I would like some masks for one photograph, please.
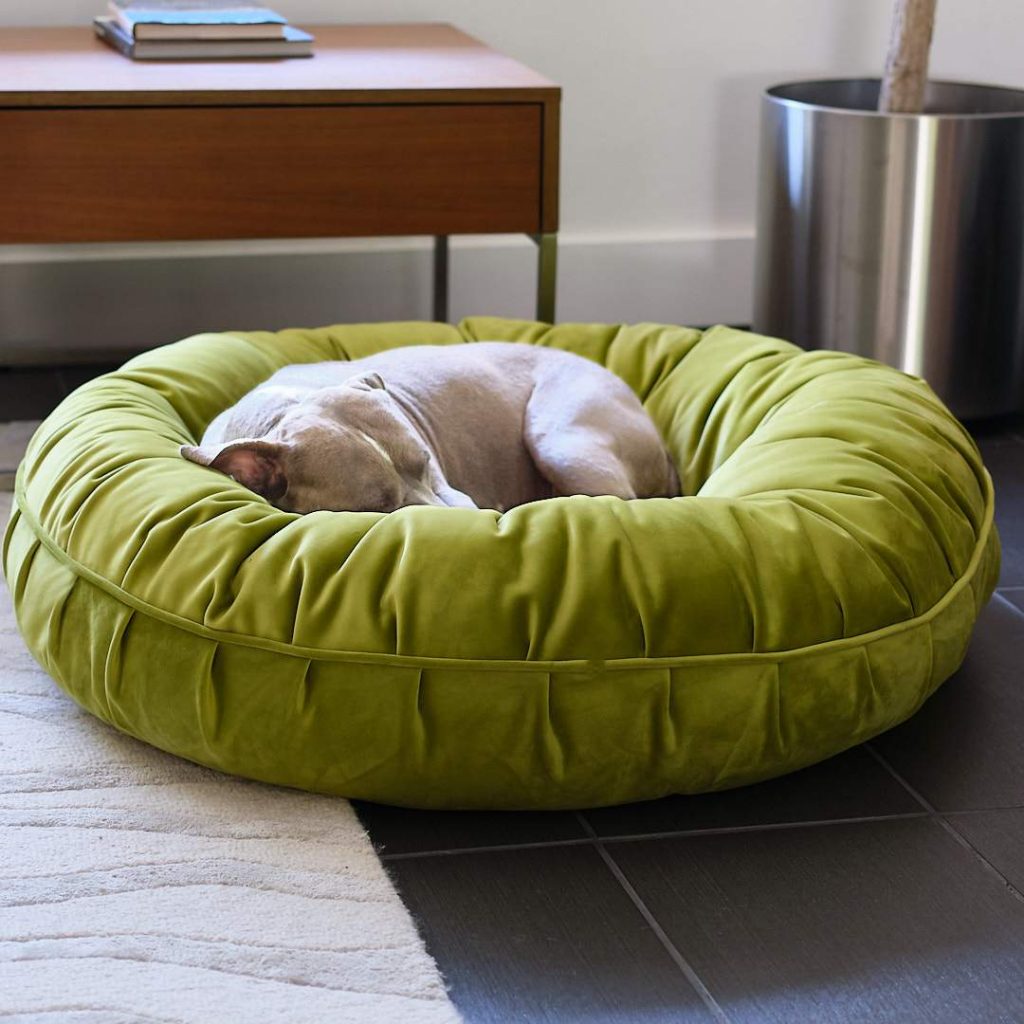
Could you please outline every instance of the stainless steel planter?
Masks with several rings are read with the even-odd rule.
[[[763,97],[754,326],[757,331],[788,338],[806,347],[832,348],[868,355],[925,378],[958,415],[972,418],[1024,409],[1024,91],[955,83],[931,83],[923,115],[885,115],[875,112],[879,81],[866,79],[793,83],[769,89]]]

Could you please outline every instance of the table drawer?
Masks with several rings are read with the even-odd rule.
[[[542,107],[538,103],[239,108],[235,107],[0,110],[0,243],[22,243],[234,238],[356,236],[541,231],[542,201]]]

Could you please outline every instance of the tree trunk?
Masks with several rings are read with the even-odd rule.
[[[896,0],[889,51],[879,99],[879,111],[889,113],[920,113],[923,107],[936,5],[937,0]]]

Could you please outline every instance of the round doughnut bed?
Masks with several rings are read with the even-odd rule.
[[[149,352],[74,392],[40,427],[21,467],[3,557],[21,628],[34,655],[75,700],[108,723],[161,749],[228,772],[295,787],[407,806],[446,808],[581,808],[731,787],[798,770],[906,720],[962,660],[977,613],[995,586],[999,557],[991,484],[974,443],[923,382],[876,363],[720,327],[565,325],[473,318],[460,324],[375,324],[263,333],[206,334]],[[461,344],[488,338],[562,347],[598,361],[624,378],[641,397],[675,456],[686,497],[670,499],[559,498],[497,511],[412,506],[393,513],[283,513],[230,479],[179,456],[215,415],[285,363],[358,357],[401,344]]]

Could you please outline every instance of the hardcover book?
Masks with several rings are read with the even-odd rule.
[[[110,14],[125,32],[137,40],[201,40],[252,39],[283,39],[287,20],[275,11],[258,4],[233,4],[228,0],[111,0],[108,4]]]
[[[134,39],[113,17],[99,16],[92,21],[96,35],[129,58],[140,60],[173,60],[311,57],[313,36],[291,26],[283,26],[283,37],[275,39]]]

